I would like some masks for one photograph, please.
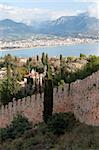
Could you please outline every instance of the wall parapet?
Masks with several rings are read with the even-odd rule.
[[[87,124],[99,126],[99,71],[98,71],[89,76],[82,80],[78,80],[70,84],[64,84],[64,87],[60,86],[58,88],[54,88],[53,93],[53,113],[64,112],[73,112],[75,116],[80,122],[84,122]],[[13,99],[13,101],[8,104],[9,105],[3,106],[3,104],[0,110],[0,127],[5,127],[10,124],[13,119],[14,116],[18,113],[20,113],[27,117],[28,119],[34,123],[37,123],[42,121],[43,119],[43,107],[44,97],[44,93],[41,94],[43,95],[38,94],[36,95],[32,95],[30,98],[29,96],[25,98],[17,100]]]

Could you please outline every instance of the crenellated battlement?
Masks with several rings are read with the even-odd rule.
[[[98,126],[99,126],[99,71],[95,72],[97,73],[94,73],[90,76],[82,80],[77,80],[77,81],[70,84],[65,84],[62,88],[62,86],[57,87],[59,88],[54,88],[53,93],[53,113],[57,112],[73,112],[75,116],[80,122],[84,122],[87,124]],[[13,102],[11,102],[7,105],[6,106],[2,106],[0,110],[0,127],[4,127],[10,124],[16,114],[20,113],[27,117],[28,119],[34,123],[37,123],[42,121],[43,119],[43,109],[44,93],[43,92],[41,96],[40,94],[34,95],[30,96],[32,97],[28,97],[21,99],[17,100],[13,99]]]

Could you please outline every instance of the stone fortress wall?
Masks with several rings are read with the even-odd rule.
[[[86,78],[83,80],[77,80],[77,81],[70,84],[65,84],[63,88],[62,87],[54,88],[53,97],[53,113],[57,112],[70,112],[74,113],[75,117],[81,122],[83,122],[87,124],[95,126],[99,126],[99,71],[95,73],[94,73],[90,76]],[[44,94],[41,95],[39,94],[29,97],[25,98],[17,100],[17,101],[14,100],[4,107],[4,106],[1,107],[0,112],[0,127],[4,127],[10,124],[13,119],[14,115],[15,117],[17,113],[20,113],[27,117],[28,119],[34,123],[37,123],[42,121],[43,119],[43,108]]]

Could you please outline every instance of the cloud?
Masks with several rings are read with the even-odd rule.
[[[74,0],[74,2],[82,2],[93,3],[97,3],[99,0]]]
[[[82,12],[83,11],[79,10],[75,11],[76,12],[67,9],[62,11],[53,11],[46,9],[32,8],[34,9],[30,8],[21,8],[13,6],[12,6],[5,4],[0,4],[0,20],[8,18],[9,19],[10,19],[20,22],[20,21],[25,23],[29,24],[34,20],[43,20],[56,19],[62,16],[67,16],[76,15]],[[83,1],[81,2],[92,2],[90,1],[94,2],[94,6],[93,3],[88,7],[88,11],[90,15],[90,16],[94,16],[98,18],[99,18],[99,1],[97,0],[79,0],[80,1],[79,2]],[[73,0],[76,2],[79,1],[77,0]]]
[[[95,5],[91,5],[88,7],[88,11],[90,15],[91,16],[95,17],[99,19],[99,1],[95,1]]]
[[[4,4],[0,4],[0,19],[5,19],[6,18],[13,19],[17,21],[24,21],[22,20],[26,21],[30,20],[34,18],[37,18],[37,20],[39,16],[40,17],[44,15],[45,13],[46,15],[46,10],[42,10],[37,8],[31,9],[21,8],[9,6]]]
[[[78,12],[68,11],[70,10],[60,11],[53,11],[46,9],[32,8],[34,9],[30,8],[20,8],[13,6],[6,5],[4,4],[0,4],[0,19],[5,19],[7,18],[12,19],[16,21],[21,21],[29,23],[32,21],[30,20],[36,20],[34,19],[39,20],[37,19],[42,20],[55,19],[61,16],[65,16],[66,14],[66,16],[77,15]]]
[[[89,3],[91,4],[88,6],[88,10],[87,10],[90,15],[90,16],[95,17],[99,19],[99,0],[73,0],[76,2]]]

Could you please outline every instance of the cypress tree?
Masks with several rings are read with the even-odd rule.
[[[46,65],[48,65],[48,54],[46,54]]]
[[[52,79],[52,72],[51,65],[49,64],[47,64],[47,75],[48,79]]]
[[[61,80],[63,77],[63,58],[61,54],[60,56],[60,70]]]
[[[48,119],[52,116],[53,108],[53,83],[51,79],[46,78],[45,81],[44,94],[44,107],[43,118],[46,123],[47,123]]]
[[[43,51],[41,60],[43,65],[45,65],[45,61],[46,61],[45,57],[45,53]]]
[[[37,58],[37,62],[39,62],[39,57],[38,54],[36,60]]]
[[[60,55],[60,63],[61,63],[63,58],[61,53]]]

